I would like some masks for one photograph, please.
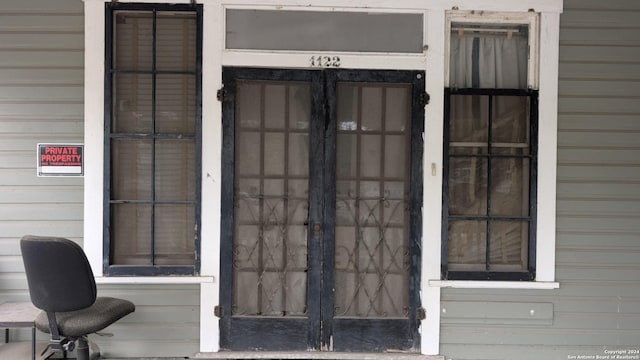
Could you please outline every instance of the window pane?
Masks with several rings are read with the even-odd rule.
[[[196,67],[196,14],[188,12],[157,12],[156,36],[157,40],[156,51],[156,68],[159,70],[170,70],[195,71]]]
[[[492,179],[491,200],[491,215],[496,216],[529,216],[529,159],[525,158],[494,158],[491,162],[492,167],[491,174]]]
[[[493,147],[517,147],[529,149],[529,140],[530,136],[529,131],[529,106],[529,98],[522,96],[496,96],[493,100],[492,137]]]
[[[527,222],[520,222],[494,221],[490,223],[491,234],[490,243],[490,262],[492,271],[526,271],[528,264],[527,260],[528,256],[528,234],[529,228]]]
[[[157,75],[156,82],[156,133],[192,135],[195,134],[196,122],[196,87],[194,75]]]
[[[151,206],[147,204],[113,204],[111,207],[111,264],[116,265],[152,265],[151,260]]]
[[[195,201],[195,178],[196,174],[195,165],[195,145],[193,140],[156,140],[156,158],[155,173],[156,189],[155,199],[158,201]]]
[[[486,221],[450,221],[448,227],[448,262],[449,270],[456,271],[486,271]]]
[[[153,30],[153,13],[150,11],[114,11],[114,42],[113,46],[114,58],[114,68],[120,70],[151,70],[152,66]]]
[[[111,175],[111,200],[151,200],[152,168],[151,162],[152,156],[152,142],[148,140],[112,140],[111,145],[111,160],[112,164]]]
[[[472,95],[451,95],[450,100],[449,139],[449,149],[452,154],[476,154],[488,152],[488,141],[489,105],[488,96]]]
[[[487,160],[484,158],[456,158],[449,158],[449,177],[448,179],[449,215],[486,215],[487,203]]]
[[[286,11],[227,9],[226,14],[226,48],[230,49],[338,51],[423,53],[423,14],[407,14],[342,12]]]
[[[111,126],[112,133],[152,133],[152,78],[150,75],[128,74],[114,74],[113,79],[113,102]]]
[[[194,252],[195,244],[195,211],[193,205],[156,205],[155,210],[155,243],[154,260],[156,265],[193,265],[195,260]]]
[[[528,45],[528,26],[493,24],[489,25],[459,24],[453,23],[450,39],[450,73],[449,86],[453,88],[490,88],[527,89]]]

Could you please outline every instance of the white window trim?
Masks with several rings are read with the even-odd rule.
[[[426,70],[426,90],[432,97],[425,109],[424,177],[422,282],[421,291],[422,304],[429,315],[421,324],[422,354],[435,355],[439,353],[440,327],[440,289],[444,287],[467,288],[534,289],[551,289],[560,286],[555,282],[556,176],[557,117],[558,99],[559,19],[564,0],[459,0],[455,4],[458,10],[478,10],[500,12],[527,12],[531,9],[540,14],[539,63],[539,147],[536,281],[528,283],[448,281],[440,281],[441,241],[443,111],[445,79],[445,46],[446,12],[453,6],[450,0],[365,0],[354,3],[338,0],[196,0],[206,6],[203,15],[203,48],[202,95],[204,100],[202,106],[202,200],[202,216],[201,243],[201,276],[182,280],[170,277],[148,278],[103,278],[103,165],[104,93],[105,3],[112,0],[85,0],[85,141],[84,248],[99,283],[121,284],[128,283],[200,283],[200,349],[202,353],[218,351],[218,321],[209,310],[218,304],[219,290],[216,280],[219,275],[220,204],[221,140],[221,104],[215,100],[217,91],[221,86],[222,65],[306,68],[309,54],[304,52],[224,51],[224,8],[248,6],[278,9],[284,6],[291,9],[329,11],[344,10],[424,12],[425,16],[424,40],[429,49],[424,54],[369,54],[337,53],[345,62],[344,67],[373,69],[386,68]],[[189,3],[191,0],[135,0],[148,3]]]

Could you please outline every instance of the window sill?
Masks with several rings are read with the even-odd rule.
[[[177,276],[173,277],[169,276],[159,277],[130,277],[132,276],[124,277],[117,276],[111,277],[106,277],[96,277],[95,280],[97,284],[191,284],[214,283],[215,281],[214,276],[204,276],[198,277],[190,276]]]
[[[428,283],[430,287],[450,288],[471,289],[556,289],[560,287],[560,282],[552,282],[542,281],[538,282],[532,281],[533,282],[515,281],[474,281],[452,280],[429,280]]]

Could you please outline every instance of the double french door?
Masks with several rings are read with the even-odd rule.
[[[302,70],[226,68],[223,73],[223,149],[220,305],[221,349],[301,351],[312,350],[376,352],[390,350],[419,351],[419,286],[421,245],[422,162],[424,107],[421,101],[424,90],[424,72],[414,71],[345,70]]]

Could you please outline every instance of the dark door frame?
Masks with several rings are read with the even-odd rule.
[[[378,352],[391,349],[420,352],[419,320],[417,313],[421,305],[420,288],[422,212],[424,106],[423,101],[424,87],[424,71],[356,70],[303,70],[236,68],[223,68],[222,114],[223,130],[222,161],[220,299],[220,347],[224,350],[264,350],[297,351],[318,350]],[[324,204],[335,204],[336,120],[336,82],[376,82],[407,83],[412,85],[411,122],[411,158],[409,202],[410,219],[409,238],[409,306],[406,319],[334,319],[333,298],[334,236],[335,208]],[[309,131],[309,216],[307,264],[307,318],[231,317],[233,285],[234,175],[235,144],[234,135],[235,123],[236,79],[283,81],[305,81],[311,83],[311,121]]]

